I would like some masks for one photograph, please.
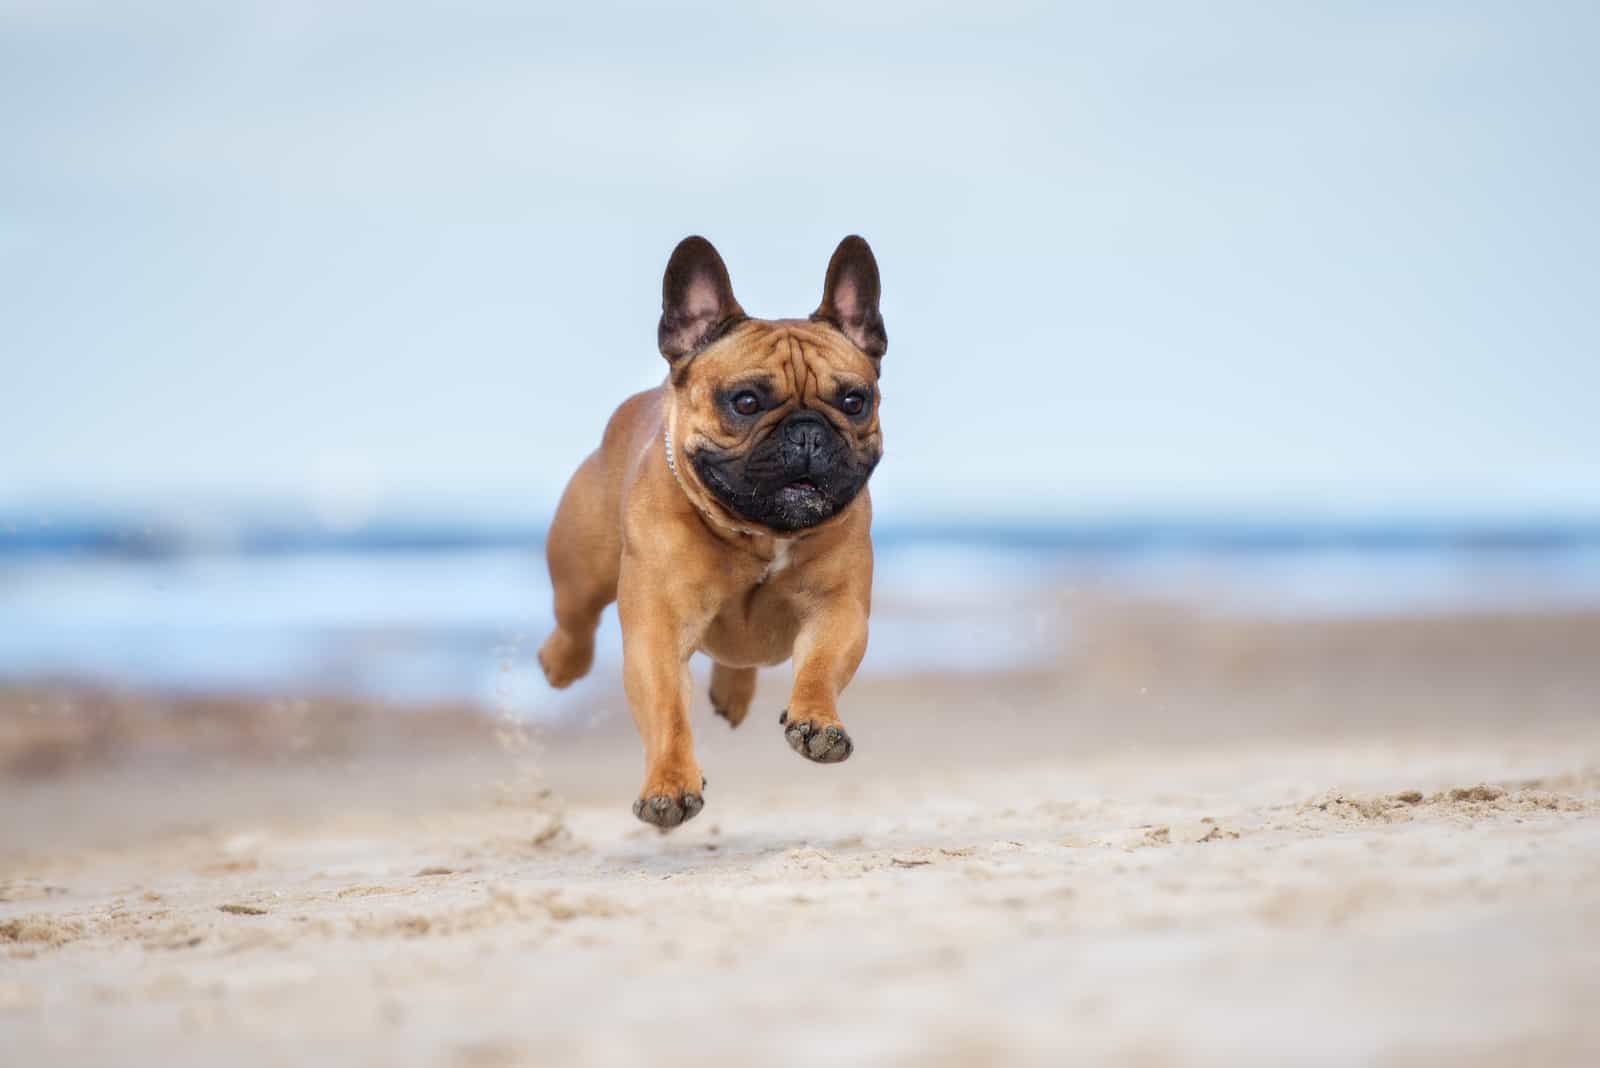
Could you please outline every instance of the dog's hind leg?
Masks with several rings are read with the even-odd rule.
[[[603,484],[607,475],[598,452],[581,464],[563,495],[546,538],[546,555],[552,585],[556,627],[541,646],[537,656],[549,684],[562,689],[587,673],[593,662],[595,632],[603,609],[616,599],[620,557],[620,538],[612,504],[613,497]]]
[[[715,713],[728,721],[731,727],[738,727],[748,713],[756,689],[757,669],[753,667],[732,667],[714,661],[709,694]]]

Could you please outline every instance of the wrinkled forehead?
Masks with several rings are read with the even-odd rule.
[[[869,385],[877,378],[872,361],[831,326],[803,320],[746,320],[694,359],[690,380],[708,384],[721,384],[743,379],[762,380],[788,394],[810,395],[835,389],[842,384]]]

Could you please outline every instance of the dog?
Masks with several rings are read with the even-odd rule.
[[[792,689],[779,722],[792,749],[813,762],[838,763],[855,747],[838,714],[837,699],[855,674],[867,646],[873,563],[867,482],[882,455],[878,382],[887,339],[879,308],[881,279],[868,242],[853,234],[838,244],[826,271],[821,304],[806,320],[749,318],[735,299],[726,265],[708,240],[692,235],[676,245],[664,273],[658,346],[669,367],[662,385],[624,400],[609,420],[600,447],[579,465],[562,496],[545,542],[557,624],[537,654],[548,683],[562,689],[589,672],[600,614],[615,600],[622,631],[624,691],[645,751],[645,777],[633,814],[665,831],[702,811],[706,782],[694,753],[688,714],[692,695],[688,659],[698,650],[714,660],[709,693],[715,711],[734,728],[744,721],[754,698],[757,668],[794,660]]]

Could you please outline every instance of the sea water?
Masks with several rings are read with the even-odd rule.
[[[0,680],[81,683],[186,693],[335,694],[402,702],[464,701],[507,708],[532,717],[559,715],[576,698],[551,693],[539,677],[533,654],[551,625],[550,590],[538,537],[476,537],[256,540],[131,552],[105,541],[0,546]],[[1485,545],[1473,538],[1161,538],[1118,527],[1118,536],[900,528],[878,538],[870,644],[862,673],[980,672],[1044,666],[1070,649],[1075,606],[1105,598],[1188,605],[1214,612],[1278,616],[1359,615],[1600,607],[1600,544],[1588,536]],[[615,609],[607,609],[598,634],[595,677],[614,687],[621,657]]]

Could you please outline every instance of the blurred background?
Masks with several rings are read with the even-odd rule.
[[[874,481],[879,567],[868,676],[1084,669],[1107,612],[1307,624],[1586,613],[1600,607],[1600,269],[1593,4],[1154,5],[837,3],[776,5],[302,3],[117,5],[0,1],[0,314],[5,440],[0,456],[0,675],[37,715],[71,692],[330,698],[461,705],[543,722],[615,708],[616,624],[604,623],[598,681],[550,695],[531,660],[550,619],[540,537],[561,488],[622,396],[662,378],[653,340],[665,256],[685,233],[705,233],[724,254],[743,305],[759,316],[803,315],[816,305],[829,251],[851,231],[870,239],[884,275],[886,459]],[[1151,675],[1171,670],[1170,643],[1137,640]]]
[[[907,1064],[1600,1064],[1600,196],[1600,4],[1589,2],[1015,2],[614,3],[0,0],[0,1064],[397,1064]],[[712,716],[699,657],[691,724],[707,811],[665,838],[633,818],[642,754],[620,687],[618,624],[607,611],[592,676],[555,694],[533,660],[551,619],[542,537],[560,491],[621,399],[665,377],[654,339],[666,257],[691,232],[714,241],[752,315],[808,315],[840,237],[865,235],[883,272],[885,457],[872,483],[876,568],[869,651],[839,710],[857,747],[846,766],[818,769],[781,743],[788,665],[768,671],[738,732]]]

